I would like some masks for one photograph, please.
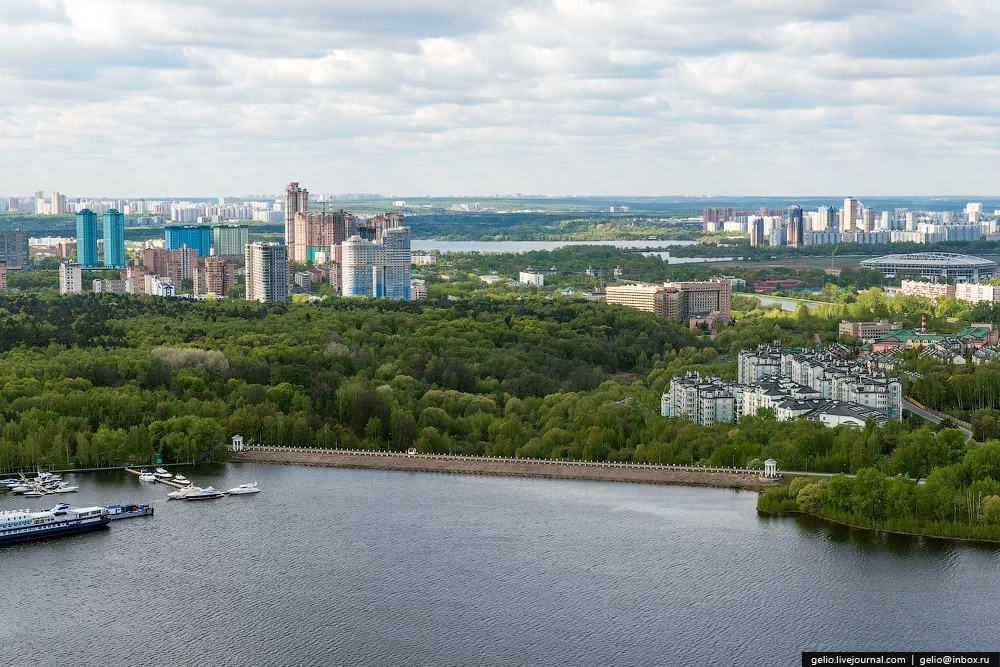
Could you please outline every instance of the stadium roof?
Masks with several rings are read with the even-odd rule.
[[[997,268],[997,263],[984,258],[956,253],[928,252],[924,253],[893,254],[862,261],[860,265],[867,268],[886,268],[900,264],[915,268],[919,266],[930,268],[953,268],[984,267]]]

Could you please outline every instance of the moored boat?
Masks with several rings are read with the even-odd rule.
[[[108,524],[110,520],[105,507],[70,508],[68,504],[60,504],[50,510],[35,512],[28,510],[14,510],[0,511],[0,544],[40,539],[62,535],[91,531]]]
[[[113,520],[145,516],[151,516],[155,513],[153,507],[142,503],[138,504],[122,505],[117,504],[108,506],[105,508],[108,512],[109,519]]]
[[[169,479],[173,477],[173,475],[163,468],[157,467],[153,473],[155,477],[162,479]]]
[[[201,487],[190,485],[183,488],[167,493],[167,498],[172,500],[179,499],[184,499],[188,495],[201,491]]]
[[[152,473],[150,473],[146,468],[140,469],[139,480],[145,482],[156,482],[156,476]]]
[[[252,483],[242,484],[225,492],[227,495],[240,495],[251,494],[260,492],[256,481]]]
[[[189,480],[184,476],[182,474],[178,474],[174,475],[174,481],[175,481],[182,484],[190,484],[190,480]]]
[[[192,493],[185,495],[183,499],[186,500],[195,500],[214,499],[223,497],[225,494],[216,490],[211,486],[209,486]]]

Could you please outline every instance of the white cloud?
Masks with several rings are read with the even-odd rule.
[[[995,4],[969,0],[868,2],[811,0],[553,0],[474,2],[456,0],[339,2],[239,0],[0,0],[0,153],[0,190],[14,195],[42,188],[82,194],[205,194],[278,190],[288,179],[303,182],[316,192],[378,191],[387,193],[512,192],[667,194],[962,193],[995,191],[1000,120],[1000,12]]]

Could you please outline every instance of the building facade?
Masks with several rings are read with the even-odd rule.
[[[204,225],[169,225],[164,228],[165,250],[175,250],[185,246],[196,251],[201,258],[211,255],[211,227]]]
[[[210,228],[211,242],[211,254],[218,256],[242,256],[249,241],[249,228],[245,225],[215,225]]]
[[[246,267],[246,299],[261,302],[288,302],[288,261],[287,246],[280,243],[259,241],[245,245]]]
[[[82,272],[80,263],[72,262],[62,262],[59,268],[59,285],[61,294],[79,294],[82,290]]]
[[[114,208],[103,214],[103,257],[102,264],[106,267],[125,267],[125,215]]]
[[[225,296],[228,289],[238,284],[238,268],[236,262],[228,261],[220,256],[210,256],[195,265],[193,279],[193,291],[195,295],[204,295],[211,294],[219,296]]]
[[[285,239],[286,246],[290,247],[294,247],[296,242],[295,229],[295,221],[296,213],[308,211],[308,190],[300,187],[298,182],[291,182],[286,187],[284,191]]]
[[[97,214],[89,209],[84,209],[76,214],[76,237],[77,263],[82,266],[95,266],[99,265],[98,256],[98,241],[99,231]]]
[[[342,292],[344,296],[361,296],[410,300],[411,283],[410,227],[395,227],[384,230],[379,240],[372,241],[356,235],[346,240],[342,245]]]

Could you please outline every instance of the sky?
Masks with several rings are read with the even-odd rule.
[[[231,196],[278,192],[291,180],[317,193],[373,192],[396,196],[513,194],[574,195],[994,195],[1000,193],[1000,8],[999,0],[613,0],[420,0],[0,0],[0,195],[27,195],[39,189],[77,196]]]

